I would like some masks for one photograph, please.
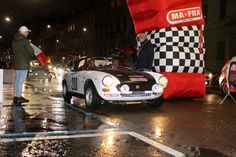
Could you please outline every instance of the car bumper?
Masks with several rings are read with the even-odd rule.
[[[113,93],[109,92],[105,93],[105,92],[100,95],[105,101],[120,102],[129,102],[136,101],[134,102],[138,101],[136,102],[151,100],[158,98],[163,95],[163,92],[155,93],[154,93],[151,91],[145,91],[143,92],[130,92],[128,93],[114,92]]]

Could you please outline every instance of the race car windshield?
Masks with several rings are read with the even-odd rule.
[[[131,67],[127,65],[129,64],[125,64],[120,60],[116,58],[110,58],[108,59],[97,59],[95,60],[95,64],[96,68],[114,68],[112,69],[119,68],[129,68]]]

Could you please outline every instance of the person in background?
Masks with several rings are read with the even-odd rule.
[[[88,60],[87,61],[87,67],[90,69],[96,69],[95,60],[94,59],[90,59]]]
[[[141,41],[141,45],[137,53],[136,69],[139,70],[152,70],[153,63],[154,57],[154,48],[149,40],[147,40],[147,35],[144,33],[140,33],[138,34],[137,35],[137,39],[140,43]]]
[[[22,95],[22,90],[24,81],[26,80],[28,71],[30,68],[30,63],[31,57],[34,53],[33,49],[30,44],[29,40],[27,39],[29,32],[32,32],[25,26],[21,26],[18,30],[18,32],[16,33],[12,42],[13,55],[14,55],[16,71],[16,75],[14,83],[14,94],[13,103],[22,103],[29,102],[29,100],[24,98]]]

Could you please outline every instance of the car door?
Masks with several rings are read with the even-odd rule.
[[[81,83],[84,77],[83,78],[83,74],[85,70],[85,59],[81,59],[78,63],[75,64],[74,73],[71,74],[71,88],[72,92],[81,94],[84,92],[81,89],[81,87],[84,85]]]

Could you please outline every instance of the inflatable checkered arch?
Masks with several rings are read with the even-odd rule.
[[[159,51],[155,51],[154,56],[154,65],[157,72],[179,72],[198,73],[203,73],[204,71],[204,55],[200,52],[198,48],[181,47],[165,45],[160,47]]]
[[[157,72],[176,72],[199,73],[203,73],[205,65],[204,63],[205,45],[204,39],[202,34],[203,26],[183,26],[181,27],[172,27],[155,30],[148,32],[146,32],[148,40],[150,40],[154,47],[154,66]],[[138,47],[140,47],[140,43],[138,41]],[[202,43],[202,48],[200,47]]]
[[[165,45],[169,45],[182,47],[199,48],[200,46],[200,26],[184,26],[180,27],[176,27],[164,28],[159,30],[155,30],[148,32],[147,33],[148,38],[158,51],[158,48]],[[203,30],[203,28],[201,25],[201,29]],[[202,38],[203,40],[203,44],[204,42],[204,38]]]

